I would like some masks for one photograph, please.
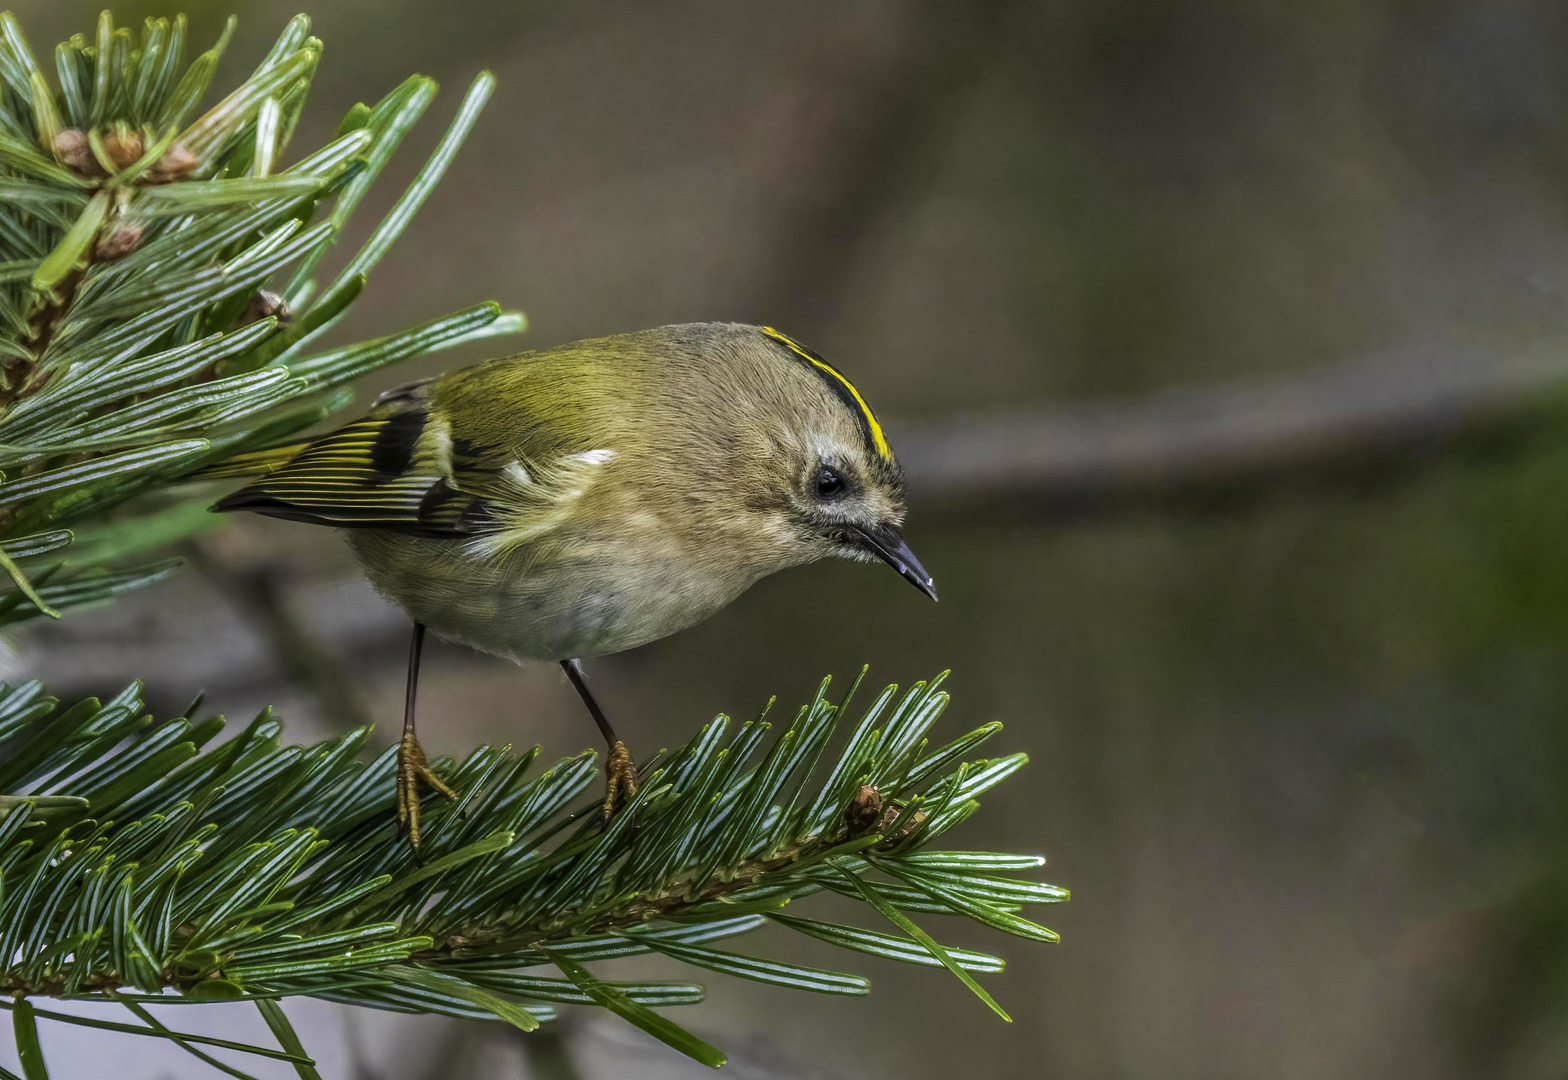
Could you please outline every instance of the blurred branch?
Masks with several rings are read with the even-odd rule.
[[[1202,492],[1267,492],[1277,482],[1359,474],[1374,466],[1429,454],[1456,441],[1531,424],[1564,405],[1556,390],[1568,382],[1568,356],[1543,348],[1510,356],[1442,344],[1438,355],[1423,349],[1355,360],[1304,375],[1216,387],[1169,390],[1141,399],[933,421],[900,429],[895,440],[916,501],[956,507],[1006,503],[1031,514],[1063,514],[1136,506]],[[784,188],[769,250],[778,253],[740,309],[743,317],[803,328],[824,320],[840,296],[860,249],[920,178],[920,160],[942,133],[944,115],[964,87],[983,74],[991,46],[1007,25],[1007,0],[954,5],[934,1],[906,6],[894,33],[845,35],[817,46],[777,120],[767,125],[768,161],[790,172],[759,184]]]
[[[1568,351],[1552,341],[1525,353],[1504,357],[1477,349],[1434,358],[1415,349],[1371,359],[1366,358],[1298,376],[1214,387],[1166,390],[1138,400],[936,421],[898,431],[895,441],[916,502],[955,505],[1008,502],[1030,513],[1060,514],[1139,505],[1185,495],[1240,489],[1262,493],[1280,482],[1362,472],[1373,466],[1430,455],[1459,441],[1533,425],[1562,412],[1568,387]]]

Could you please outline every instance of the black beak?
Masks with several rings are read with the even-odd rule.
[[[853,529],[865,547],[893,568],[903,577],[934,601],[938,599],[932,579],[911,550],[898,530],[892,527],[885,527],[874,530],[858,528]]]

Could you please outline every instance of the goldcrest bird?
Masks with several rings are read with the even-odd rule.
[[[423,631],[499,656],[561,663],[609,747],[605,814],[636,791],[636,767],[583,680],[579,660],[620,652],[674,633],[708,618],[768,573],[831,556],[884,561],[934,600],[933,582],[902,538],[905,498],[902,473],[873,410],[846,377],[811,350],[772,328],[703,322],[669,326],[497,359],[386,392],[365,417],[310,442],[237,459],[234,470],[270,471],[213,506],[341,528],[374,587],[414,619],[397,787],[399,815],[418,847],[420,781],[452,795],[428,767],[413,722]]]

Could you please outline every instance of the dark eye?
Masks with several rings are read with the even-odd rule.
[[[830,467],[823,466],[815,476],[815,490],[818,497],[825,498],[831,498],[841,493],[845,486],[842,477]]]

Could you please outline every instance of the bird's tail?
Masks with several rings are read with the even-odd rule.
[[[187,479],[200,481],[251,478],[265,476],[275,471],[289,461],[308,444],[307,440],[236,455],[193,472]]]

